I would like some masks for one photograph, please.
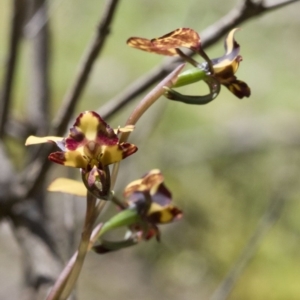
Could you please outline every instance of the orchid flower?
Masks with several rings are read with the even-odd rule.
[[[172,198],[170,191],[166,187],[163,182],[164,180],[163,176],[159,170],[154,169],[141,178],[130,183],[125,189],[123,194],[126,199],[126,208],[124,209],[104,224],[100,233],[102,235],[108,231],[123,226],[128,226],[129,230],[123,240],[115,242],[109,241],[101,238],[98,245],[94,246],[94,251],[98,253],[104,253],[116,250],[136,244],[142,240],[148,240],[156,235],[156,240],[160,240],[160,232],[157,225],[169,223],[179,219],[182,217],[182,211],[175,206],[171,204]]]
[[[235,75],[243,56],[239,55],[240,48],[239,44],[234,40],[234,35],[238,28],[231,30],[225,40],[225,54],[218,58],[210,59],[202,48],[200,36],[193,30],[189,28],[180,28],[161,37],[149,40],[144,38],[134,37],[128,39],[127,44],[132,47],[145,51],[170,56],[179,56],[189,63],[193,65],[196,69],[187,70],[179,75],[174,87],[178,87],[193,83],[202,80],[207,83],[210,90],[209,95],[199,96],[193,96],[183,95],[169,88],[166,88],[166,97],[173,100],[191,104],[206,104],[216,98],[220,91],[220,85],[224,85],[236,96],[241,99],[250,96],[250,89],[246,83],[237,79]],[[189,56],[180,50],[180,48],[187,48],[203,57],[206,62],[199,63]]]
[[[98,198],[108,199],[110,195],[110,174],[108,165],[118,162],[136,152],[138,148],[134,145],[129,143],[120,143],[117,134],[120,132],[133,131],[132,127],[119,128],[114,131],[96,112],[90,111],[85,111],[78,116],[74,124],[70,129],[70,133],[66,138],[51,136],[42,137],[30,136],[26,141],[25,145],[45,143],[54,143],[59,147],[61,151],[51,153],[48,158],[52,161],[56,163],[71,167],[80,168],[81,170],[83,182],[88,190]]]

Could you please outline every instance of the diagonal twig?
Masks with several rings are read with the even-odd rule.
[[[39,135],[46,135],[48,131],[49,119],[49,103],[50,97],[49,74],[49,65],[50,51],[49,47],[50,41],[47,8],[47,4],[46,0],[36,0],[31,1],[32,5],[31,14],[35,16],[30,22],[30,26],[27,25],[27,35],[30,39],[31,54],[30,80],[30,86],[27,109],[27,118],[33,133]],[[40,26],[41,21],[43,25],[36,32],[36,28]],[[35,31],[35,34],[31,33]]]
[[[6,69],[1,93],[0,98],[0,137],[3,137],[5,131],[5,127],[9,112],[11,104],[13,82],[15,77],[17,60],[19,47],[22,34],[22,29],[24,13],[24,1],[20,0],[14,0],[13,5],[13,13],[11,21],[11,28],[9,45],[7,55]]]

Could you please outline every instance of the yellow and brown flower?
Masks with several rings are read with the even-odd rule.
[[[77,118],[74,124],[70,129],[70,133],[66,138],[50,136],[42,137],[30,136],[24,145],[29,145],[43,143],[55,143],[62,151],[53,152],[49,155],[49,159],[54,162],[60,164],[81,169],[83,181],[87,188],[98,197],[103,196],[107,197],[110,189],[110,177],[108,165],[118,162],[136,152],[138,148],[134,145],[129,143],[119,143],[117,132],[132,130],[132,128],[118,128],[116,132],[95,112],[91,111],[87,111],[80,114]]]
[[[137,244],[140,240],[148,240],[155,236],[157,240],[160,240],[160,233],[158,225],[172,222],[181,218],[182,216],[182,211],[175,206],[171,204],[172,197],[170,192],[163,183],[164,179],[160,171],[156,169],[148,173],[140,179],[132,182],[126,187],[123,194],[126,199],[127,207],[105,224],[104,223],[103,229],[105,232],[118,227],[126,225],[129,229],[129,233],[124,240],[115,242],[108,241],[102,238],[99,245],[94,246],[94,251],[101,254]]]
[[[218,88],[214,86],[217,82],[227,87],[237,98],[249,97],[251,93],[250,89],[246,83],[237,79],[235,75],[242,58],[239,54],[240,48],[239,44],[235,41],[234,36],[235,32],[239,29],[236,28],[230,31],[225,40],[225,55],[219,58],[211,59],[207,56],[201,46],[201,39],[197,32],[189,28],[179,28],[161,37],[149,40],[147,39],[135,37],[128,39],[127,44],[132,47],[145,51],[170,56],[180,56],[195,67],[206,71],[207,75],[211,77],[211,81],[209,78],[203,80],[208,84],[210,89],[214,94],[213,98],[215,98],[218,92]],[[187,48],[200,55],[207,61],[201,64],[185,54],[179,48]],[[174,93],[175,96],[181,95],[177,93]]]

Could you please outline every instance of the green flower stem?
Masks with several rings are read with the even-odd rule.
[[[98,234],[98,238],[107,232],[114,229],[125,226],[129,226],[133,224],[136,224],[139,220],[140,222],[140,216],[137,211],[136,209],[127,209],[120,212],[114,216],[108,221],[104,223],[101,229]]]
[[[94,224],[96,217],[95,212],[95,208],[97,200],[92,194],[88,192],[87,197],[87,208],[85,221],[83,229],[80,243],[78,248],[78,252],[74,266],[69,277],[61,295],[60,300],[64,300],[68,298],[74,288],[81,271],[86,255],[88,251],[90,240],[93,229]]]
[[[47,299],[55,299],[53,296],[57,294],[60,295],[62,291],[65,286],[68,279],[74,267],[78,253],[78,251],[76,251],[70,259],[67,264],[63,270],[60,274]],[[92,233],[88,248],[88,252],[92,248],[98,237],[98,236],[103,224],[99,223],[94,229]],[[106,203],[106,201],[102,201],[102,203]],[[48,298],[51,297],[52,296],[52,298]]]
[[[173,86],[174,88],[179,87],[194,83],[205,79],[207,78],[205,71],[198,68],[194,68],[185,71],[180,74],[179,75],[176,82]]]
[[[88,192],[87,197],[87,207],[85,221],[82,233],[82,235],[78,250],[71,259],[59,277],[51,291],[46,300],[64,300],[68,298],[72,291],[81,271],[86,254],[89,250],[90,240],[93,228],[94,223],[96,219],[95,208],[97,200],[93,195]]]
[[[143,98],[127,120],[126,125],[135,125],[142,115],[146,112],[148,108],[158,100],[165,92],[164,86],[170,88],[176,84],[179,74],[185,65],[186,64],[181,64],[173,71],[166,77],[152,90]],[[111,178],[111,189],[113,189],[115,185],[118,172],[119,168],[119,163],[115,163],[113,167]],[[121,134],[120,138],[120,142],[126,142],[131,132],[126,132]]]

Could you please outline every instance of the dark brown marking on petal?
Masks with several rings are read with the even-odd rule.
[[[251,95],[251,91],[248,85],[244,82],[236,79],[228,84],[224,84],[232,93],[240,99],[241,99],[244,97],[248,97]]]
[[[83,144],[84,144],[85,137],[84,134],[80,133],[77,133],[79,134],[73,136],[69,136],[65,141],[65,145],[68,150],[73,151],[75,150]]]
[[[177,56],[178,54],[176,48],[184,47],[192,49],[193,51],[197,51],[201,47],[200,38],[197,32],[189,28],[179,28],[158,38],[150,39],[152,40],[137,37],[133,37],[127,40],[127,44],[130,46],[144,51],[151,52],[163,55],[172,56]]]
[[[97,113],[93,111],[89,111],[89,113],[93,115],[98,120],[97,133],[96,142],[102,145],[108,145],[106,146],[114,145],[118,143],[118,138],[114,131]]]
[[[55,152],[51,153],[48,157],[48,159],[56,163],[64,165],[65,160],[66,161],[65,157],[65,153],[63,152]]]
[[[127,143],[123,143],[119,144],[119,146],[122,151],[122,153],[123,159],[131,155],[137,151],[138,149],[138,147],[133,144]]]
[[[189,48],[195,51],[196,50],[200,47],[200,38],[197,32],[189,28],[179,28],[161,37],[154,39],[151,40],[151,42],[156,48],[161,50],[164,49],[168,50],[183,47]]]
[[[169,49],[159,49],[150,41],[152,40],[137,37],[133,37],[127,40],[127,44],[132,47],[140,50],[152,53],[169,56],[176,56],[177,54],[175,50],[173,48]]]
[[[170,204],[172,200],[172,195],[171,193],[163,183],[161,183],[158,188],[157,192],[153,195],[152,196],[153,202],[154,202],[162,206],[166,206]]]
[[[152,223],[156,224],[165,223],[170,223],[181,218],[182,216],[182,211],[176,207],[171,205],[170,206],[165,209],[167,210],[157,211],[156,211],[147,216],[147,220]],[[166,213],[167,215],[167,216],[171,215],[167,222],[166,219]]]
[[[237,29],[232,29],[234,30],[230,31],[225,39],[224,43],[225,53],[222,57],[216,58],[215,58],[211,60],[213,65],[219,64],[227,60],[232,62],[238,58],[240,49],[240,45],[235,41],[234,37],[234,33],[235,33]]]

